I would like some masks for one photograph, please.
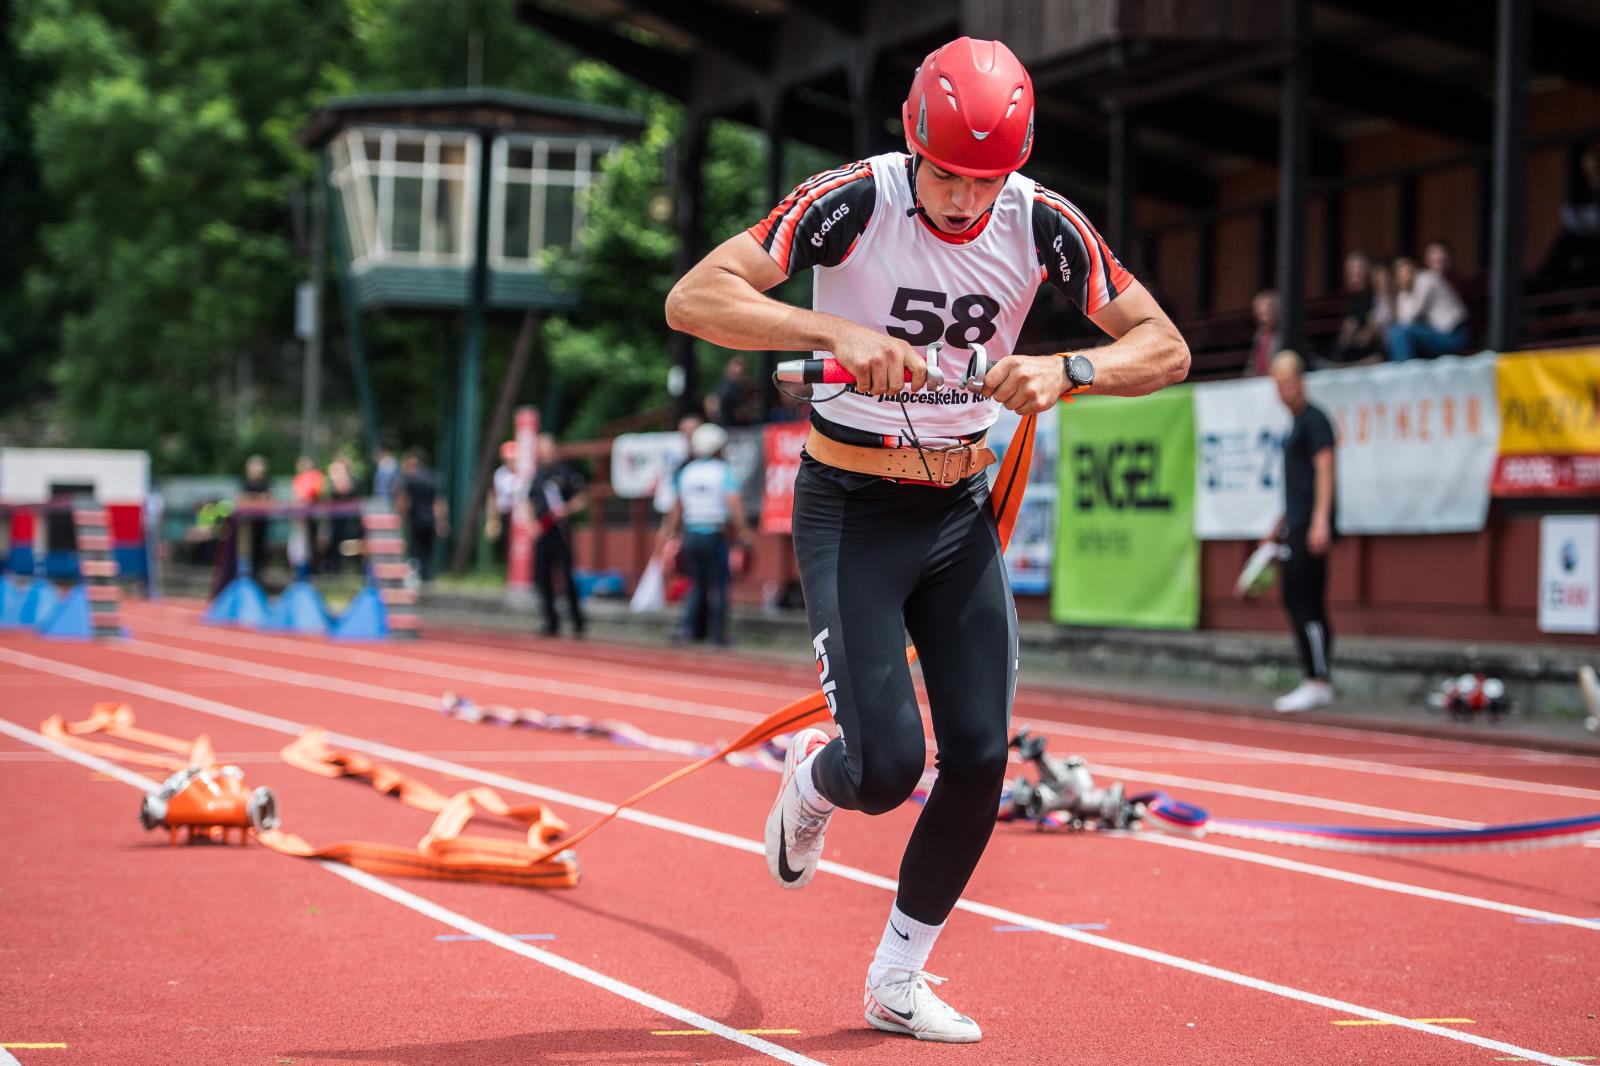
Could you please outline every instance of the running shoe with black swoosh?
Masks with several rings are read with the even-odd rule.
[[[947,979],[919,970],[890,970],[878,984],[867,984],[864,994],[864,1020],[879,1030],[913,1036],[919,1040],[954,1043],[978,1042],[981,1038],[981,1029],[974,1021],[943,1002],[931,989],[930,984],[941,984]]]
[[[806,803],[795,779],[797,768],[813,752],[829,743],[828,736],[819,729],[809,728],[796,732],[786,756],[779,794],[766,821],[764,840],[768,868],[774,879],[784,888],[797,889],[805,886],[813,877],[822,852],[824,833],[833,811],[819,813]]]

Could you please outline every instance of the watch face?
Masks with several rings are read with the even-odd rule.
[[[1081,387],[1092,384],[1094,377],[1094,370],[1092,362],[1085,356],[1076,353],[1068,359],[1068,377],[1074,385]]]

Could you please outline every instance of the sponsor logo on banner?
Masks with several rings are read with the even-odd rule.
[[[1481,530],[1487,516],[1490,482],[1500,435],[1499,408],[1496,401],[1495,354],[1487,353],[1469,357],[1450,356],[1395,364],[1317,372],[1306,377],[1309,396],[1333,421],[1337,437],[1336,523],[1346,533],[1431,533]]]
[[[669,482],[672,475],[688,454],[687,443],[683,435],[677,432],[621,434],[613,441],[611,457],[611,482],[614,493],[621,498],[644,498],[654,496],[660,486]]]
[[[1051,597],[1053,620],[1071,624],[1192,628],[1199,620],[1199,549],[1194,533],[1195,437],[1191,390],[1179,388],[1132,400],[1090,396],[1061,411],[1059,480],[1060,498]]]
[[[1508,354],[1499,361],[1498,378],[1501,412],[1500,453],[1493,476],[1493,494],[1503,496],[1552,495],[1593,495],[1600,491],[1600,348],[1554,352]]]
[[[764,429],[765,459],[764,490],[760,510],[760,532],[786,534],[791,531],[794,483],[800,467],[802,449],[811,429],[807,422],[770,423]]]
[[[1256,539],[1268,534],[1284,510],[1282,444],[1290,426],[1290,414],[1279,399],[1271,378],[1256,377],[1238,381],[1201,384],[1193,388],[1197,439],[1195,531],[1201,539]]]
[[[1548,516],[1541,519],[1538,621],[1540,631],[1591,634],[1600,632],[1600,515]]]

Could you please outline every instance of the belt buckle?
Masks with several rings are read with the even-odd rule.
[[[966,477],[970,471],[972,452],[972,445],[963,445],[951,448],[941,449],[941,465],[939,475],[939,483],[945,486],[953,485]],[[954,477],[950,477],[950,461],[953,455],[961,458],[960,473]]]

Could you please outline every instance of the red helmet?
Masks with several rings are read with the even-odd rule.
[[[1028,72],[1004,43],[961,37],[937,49],[926,58],[915,75],[902,114],[905,134],[913,150],[946,171],[976,178],[1001,177],[1022,166],[1030,154],[1034,128],[1034,95]]]

